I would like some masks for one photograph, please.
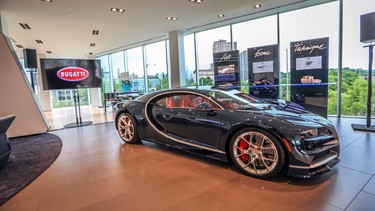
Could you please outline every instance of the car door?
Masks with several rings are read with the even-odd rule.
[[[163,132],[183,142],[196,144],[217,149],[220,145],[222,124],[221,117],[221,109],[214,102],[202,95],[191,93],[177,93],[166,95],[157,101],[158,106],[154,106],[152,113],[154,119],[162,128]],[[209,108],[200,108],[205,104]]]

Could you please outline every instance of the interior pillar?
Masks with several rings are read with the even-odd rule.
[[[184,47],[184,36],[182,32],[176,31],[174,31],[169,33],[169,40],[170,62],[171,87],[174,88],[184,86],[186,86],[185,68]]]

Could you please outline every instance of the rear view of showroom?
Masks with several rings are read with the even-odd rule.
[[[68,10],[63,14],[66,19],[80,17],[87,26],[90,36],[84,54],[64,54],[42,39],[47,36],[36,33],[38,24],[28,23],[27,17],[35,14],[23,10],[13,11],[16,3],[6,0],[0,3],[0,157],[0,176],[6,180],[0,183],[0,210],[20,210],[32,207],[36,210],[75,210],[79,209],[144,210],[230,209],[239,210],[373,210],[375,206],[375,164],[371,163],[375,158],[373,110],[375,106],[372,64],[375,39],[375,2],[371,0],[310,0],[304,1],[288,0],[275,3],[271,1],[240,1],[184,0],[177,2],[163,0],[164,3],[186,8],[187,13],[170,15],[155,11],[155,17],[164,16],[158,25],[146,25],[148,33],[134,21],[130,34],[138,32],[140,36],[131,36],[132,43],[120,40],[127,40],[127,33],[111,38],[105,27],[99,28],[87,18]],[[131,2],[109,1],[124,6],[85,5],[89,8],[104,7],[116,24],[132,13]],[[27,4],[39,9],[69,8],[69,4],[84,5],[80,3],[39,0]],[[141,1],[134,4],[134,12],[147,5]],[[70,32],[62,32],[75,39],[74,34],[83,31],[77,28]],[[141,200],[143,194],[150,199],[148,204]],[[20,18],[19,11],[24,12],[23,23]],[[302,193],[309,195],[301,198]]]

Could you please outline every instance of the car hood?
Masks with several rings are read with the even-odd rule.
[[[274,107],[273,108],[264,110],[262,111],[267,115],[269,115],[275,117],[280,118],[291,123],[295,125],[299,125],[304,126],[311,127],[332,126],[332,123],[327,119],[319,115],[309,112],[305,110],[297,109],[278,109]]]

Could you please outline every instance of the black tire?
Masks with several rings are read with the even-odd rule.
[[[129,114],[128,113],[124,113],[120,115],[117,120],[117,129],[120,136],[122,140],[126,143],[133,144],[139,142],[137,131],[137,127],[133,117]]]
[[[239,170],[247,175],[254,177],[263,179],[270,178],[276,175],[280,172],[283,167],[285,163],[285,153],[283,148],[279,140],[272,134],[264,130],[259,129],[255,128],[246,128],[242,129],[235,133],[230,142],[229,151],[232,161]]]

